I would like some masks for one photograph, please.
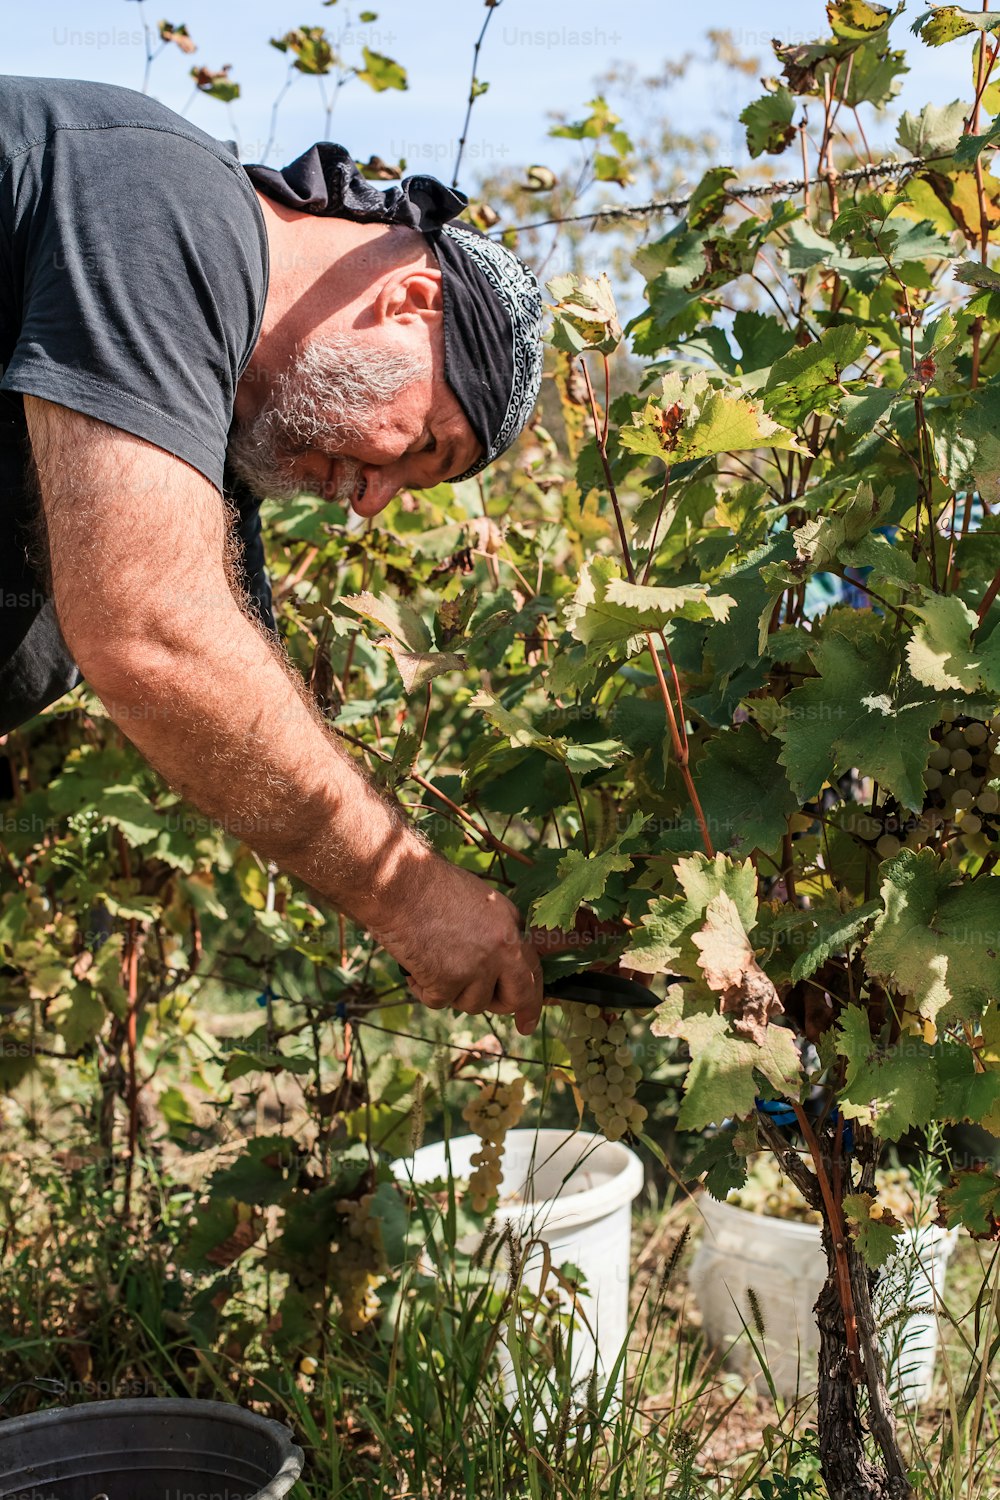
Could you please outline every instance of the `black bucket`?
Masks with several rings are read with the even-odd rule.
[[[177,1398],[102,1400],[0,1421],[0,1500],[126,1500],[281,1500],[302,1472],[303,1454],[285,1425],[224,1402]]]

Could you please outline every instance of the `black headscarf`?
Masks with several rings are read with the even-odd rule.
[[[542,305],[536,277],[514,254],[467,224],[451,223],[467,207],[467,196],[428,175],[413,175],[383,190],[365,180],[345,147],[320,141],[281,170],[251,163],[245,169],[256,189],[294,211],[370,223],[398,225],[418,230],[434,251],[442,272],[446,378],[484,452],[479,462],[458,478],[475,475],[510,446],[531,416],[540,388],[542,356],[540,337]]]

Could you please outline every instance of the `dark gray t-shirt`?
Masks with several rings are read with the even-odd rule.
[[[37,395],[122,429],[188,462],[237,504],[247,580],[262,620],[272,625],[256,501],[224,471],[236,386],[257,341],[267,292],[268,258],[265,223],[253,189],[230,146],[206,135],[154,100],[127,89],[88,82],[0,77],[0,734],[37,712],[79,681],[32,558],[31,523],[34,507],[22,393]]]

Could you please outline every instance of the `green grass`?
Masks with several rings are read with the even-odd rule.
[[[325,1329],[314,1376],[301,1373],[296,1352],[278,1352],[267,1326],[279,1293],[275,1275],[249,1256],[232,1268],[205,1275],[185,1268],[181,1251],[197,1192],[197,1172],[168,1169],[161,1149],[138,1162],[132,1223],[120,1221],[120,1184],[108,1185],[78,1113],[43,1120],[40,1110],[7,1120],[8,1153],[0,1177],[0,1394],[21,1379],[55,1378],[67,1384],[67,1402],[125,1395],[185,1395],[235,1401],[289,1421],[308,1458],[295,1500],[367,1500],[372,1497],[504,1500],[511,1496],[622,1500],[802,1500],[823,1496],[816,1455],[815,1410],[807,1395],[796,1407],[759,1397],[707,1355],[685,1279],[699,1215],[685,1197],[642,1204],[635,1217],[632,1330],[622,1358],[624,1385],[572,1387],[573,1332],[550,1301],[528,1292],[511,1248],[495,1240],[478,1260],[459,1253],[460,1217],[418,1197],[411,1222],[412,1255],[387,1293],[382,1326],[355,1337]],[[954,1257],[940,1319],[943,1350],[933,1399],[918,1414],[902,1412],[919,1500],[996,1500],[1000,1404],[991,1366],[1000,1341],[1000,1270],[993,1249],[964,1239]],[[3,1411],[10,1414],[51,1404],[52,1397],[29,1386],[16,1391]],[[502,1342],[508,1350],[515,1394],[506,1393],[498,1364]]]

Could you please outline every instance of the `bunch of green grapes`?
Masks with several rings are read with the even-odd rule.
[[[469,1180],[468,1189],[474,1213],[482,1213],[497,1194],[502,1176],[501,1163],[507,1131],[518,1124],[524,1111],[525,1079],[517,1074],[510,1082],[492,1081],[483,1085],[462,1111],[462,1117],[481,1141],[480,1149],[471,1156],[471,1164],[474,1169]]]
[[[339,1239],[333,1261],[333,1283],[341,1305],[343,1325],[352,1333],[360,1332],[378,1315],[380,1304],[377,1292],[385,1279],[386,1264],[380,1222],[370,1211],[374,1194],[368,1192],[358,1199],[341,1199],[334,1205],[345,1221],[345,1231]]]
[[[770,1153],[759,1155],[750,1168],[746,1184],[728,1194],[727,1201],[734,1206],[756,1214],[819,1225],[822,1221],[821,1213],[809,1207],[792,1181],[783,1174],[778,1163]],[[876,1173],[876,1200],[870,1215],[877,1219],[887,1215],[902,1223],[913,1223],[916,1211],[916,1199],[913,1180],[906,1168],[879,1168]]]
[[[980,856],[1000,847],[1000,715],[989,722],[952,715],[931,731],[935,742],[924,775],[925,796],[923,808],[915,815],[890,796],[872,810],[857,807],[847,809],[841,826],[868,845],[881,861],[894,857],[904,846],[913,850],[945,840],[957,859],[966,851]],[[948,836],[957,830],[958,838]]]
[[[598,1126],[607,1139],[617,1141],[628,1132],[640,1133],[648,1112],[635,1098],[636,1088],[642,1076],[641,1068],[635,1062],[626,1027],[621,1017],[594,1004],[564,1003],[563,1008],[568,1024],[566,1038],[574,1073],[585,1103],[591,1110]]]
[[[925,810],[956,825],[965,849],[974,854],[983,855],[991,851],[1000,839],[1000,794],[994,784],[1000,779],[1000,715],[988,723],[962,716],[942,723],[924,775],[927,792]]]

